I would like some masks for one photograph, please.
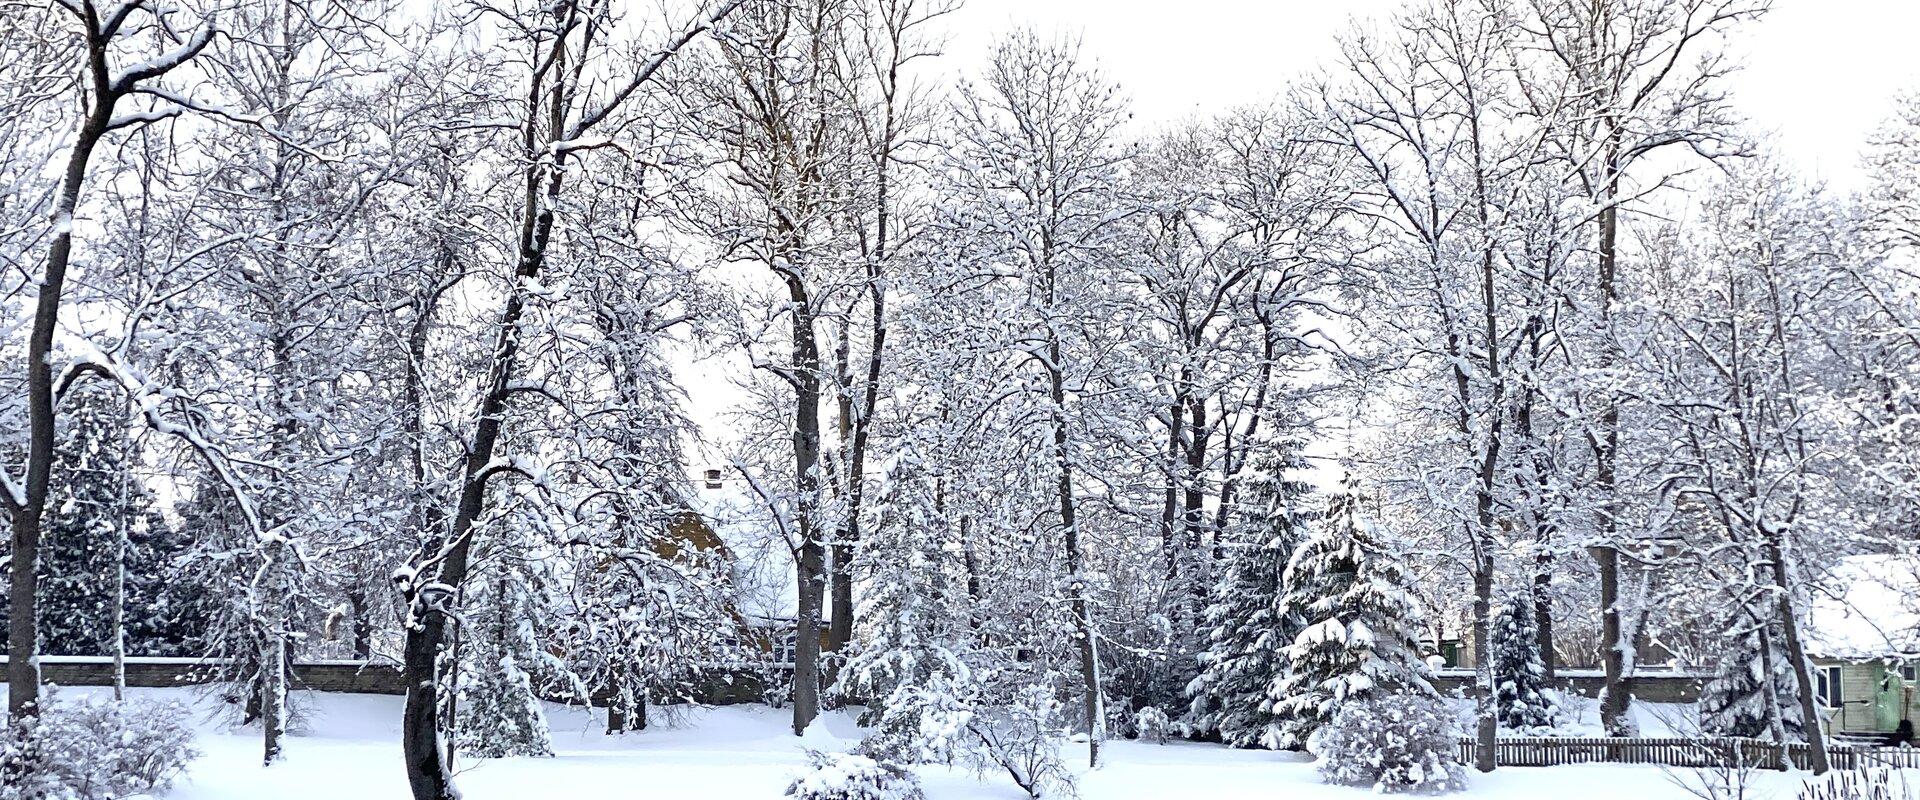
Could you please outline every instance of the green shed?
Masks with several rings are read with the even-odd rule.
[[[1838,737],[1880,738],[1896,733],[1902,721],[1920,719],[1920,561],[1905,556],[1867,555],[1844,558],[1824,583],[1826,590],[1815,593],[1808,620],[1807,645],[1816,669],[1815,688],[1826,729]]]

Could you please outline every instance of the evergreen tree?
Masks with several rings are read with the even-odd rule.
[[[119,604],[128,655],[198,655],[197,651],[177,645],[191,639],[195,617],[175,614],[174,599],[192,586],[177,580],[174,563],[187,543],[156,509],[153,495],[136,471],[136,456],[121,395],[109,386],[83,383],[64,403],[39,566],[42,651],[56,655],[110,655],[114,650],[114,607]],[[123,596],[115,597],[124,567]]]
[[[1715,677],[1704,685],[1695,704],[1702,732],[1711,735],[1774,739],[1771,713],[1778,713],[1782,736],[1789,741],[1803,741],[1805,730],[1794,671],[1783,644],[1783,635],[1777,622],[1764,612],[1760,618],[1769,620],[1765,628],[1753,622],[1750,615],[1736,614],[1729,623]],[[1764,678],[1770,666],[1772,675],[1771,692]]]
[[[553,755],[548,725],[529,671],[541,663],[534,627],[539,606],[536,594],[544,584],[533,566],[517,557],[529,548],[500,546],[498,537],[495,548],[471,575],[464,606],[462,640],[464,668],[458,695],[456,740],[462,752],[481,758]],[[512,525],[504,523],[497,528],[500,538],[517,535]]]
[[[972,675],[965,658],[971,633],[964,603],[965,594],[955,578],[959,570],[951,533],[935,499],[935,477],[911,446],[888,465],[875,504],[877,523],[864,539],[854,568],[870,581],[860,619],[864,624],[857,651],[844,667],[841,693],[868,703],[866,723],[875,728],[862,750],[891,758],[912,761],[939,760],[948,756],[971,715]]]
[[[1288,665],[1287,648],[1302,629],[1302,619],[1288,614],[1282,606],[1284,573],[1292,554],[1304,536],[1308,514],[1301,509],[1310,485],[1287,477],[1286,471],[1300,466],[1291,446],[1267,450],[1252,466],[1246,480],[1242,515],[1225,545],[1224,575],[1211,590],[1206,615],[1207,647],[1199,656],[1202,671],[1186,688],[1191,701],[1186,724],[1199,733],[1217,733],[1223,742],[1235,747],[1255,747],[1277,735],[1269,690]]]
[[[129,530],[126,623],[126,651],[130,656],[195,657],[204,653],[206,619],[211,600],[206,586],[195,580],[185,564],[193,545],[191,538],[173,526],[156,509],[135,517]]]
[[[1548,685],[1544,661],[1539,650],[1538,625],[1532,598],[1524,593],[1514,593],[1505,598],[1496,612],[1491,633],[1491,667],[1494,675],[1496,707],[1501,728],[1516,731],[1534,733],[1555,726],[1559,711],[1553,689]]]
[[[39,566],[40,580],[41,648],[52,655],[102,655],[112,652],[112,618],[122,530],[130,515],[133,489],[124,407],[107,391],[89,387],[68,398],[62,413]]]
[[[1269,691],[1275,723],[1264,744],[1273,748],[1296,749],[1306,746],[1311,735],[1330,719],[1345,700],[1373,692],[1434,694],[1418,654],[1417,635],[1421,614],[1406,586],[1407,577],[1398,561],[1360,519],[1352,479],[1328,502],[1327,522],[1294,553],[1284,576],[1283,614],[1308,621],[1287,651],[1288,669],[1274,681]]]

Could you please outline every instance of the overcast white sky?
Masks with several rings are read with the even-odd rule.
[[[1017,26],[1082,35],[1083,46],[1133,98],[1138,120],[1152,124],[1272,97],[1295,76],[1332,56],[1335,36],[1353,15],[1382,15],[1401,5],[1400,0],[1016,0],[967,0],[949,23],[954,33],[944,59],[965,72],[981,61],[994,35]],[[1776,0],[1772,13],[1738,37],[1746,70],[1735,79],[1736,102],[1759,128],[1778,132],[1782,153],[1843,189],[1858,183],[1857,154],[1865,135],[1886,115],[1895,90],[1920,84],[1920,3],[1913,0]]]

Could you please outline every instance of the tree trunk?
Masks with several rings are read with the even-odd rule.
[[[1785,534],[1771,525],[1761,525],[1776,591],[1776,610],[1780,619],[1788,657],[1792,662],[1808,746],[1811,771],[1817,775],[1826,773],[1830,767],[1825,738],[1817,711],[1808,657],[1799,628],[1799,618],[1794,606],[1791,577],[1785,559],[1786,547],[1782,539]],[[1773,676],[1769,675],[1765,678],[1770,682]]]
[[[1489,651],[1492,607],[1493,570],[1490,557],[1477,567],[1474,579],[1474,642],[1476,657],[1476,680],[1478,687],[1476,702],[1476,769],[1482,772],[1492,772],[1496,767],[1495,751],[1497,742],[1498,720],[1495,704],[1495,678],[1493,674],[1493,660]]]
[[[1609,736],[1631,736],[1635,728],[1630,718],[1630,707],[1632,696],[1632,678],[1627,672],[1629,642],[1625,639],[1620,607],[1620,579],[1619,552],[1616,548],[1602,545],[1594,547],[1590,551],[1599,569],[1602,628],[1601,654],[1604,677],[1600,707],[1601,720]]]
[[[1065,381],[1061,366],[1062,349],[1057,339],[1048,341],[1048,372],[1050,399],[1052,407],[1053,446],[1057,472],[1056,491],[1068,572],[1070,609],[1074,618],[1083,685],[1083,710],[1086,717],[1086,734],[1088,738],[1089,769],[1099,766],[1099,751],[1105,728],[1102,689],[1099,671],[1096,634],[1086,596],[1084,559],[1078,534],[1071,468],[1072,460],[1065,411]]]
[[[28,453],[22,503],[6,502],[12,512],[8,649],[9,716],[15,720],[38,714],[39,693],[37,593],[39,548],[55,448],[55,404],[51,357],[65,281],[73,250],[73,220],[92,153],[105,133],[116,99],[106,86],[105,42],[88,35],[89,69],[94,95],[67,162],[52,221],[53,237],[40,280],[25,363],[28,429]]]
[[[794,461],[793,479],[798,496],[796,520],[799,536],[795,560],[798,599],[793,687],[793,733],[801,736],[818,714],[820,699],[821,620],[826,590],[826,554],[818,527],[818,464],[820,448],[819,404],[820,400],[820,357],[810,298],[800,279],[789,272],[788,285],[792,311],[794,412],[792,442]]]
[[[1602,388],[1601,443],[1596,449],[1596,489],[1601,498],[1596,513],[1599,544],[1590,549],[1599,573],[1602,620],[1601,654],[1604,677],[1600,710],[1601,720],[1609,736],[1632,736],[1636,728],[1631,719],[1632,686],[1628,662],[1631,643],[1624,638],[1620,604],[1620,556],[1617,546],[1619,503],[1617,484],[1617,466],[1621,419],[1618,401],[1610,387]],[[1612,204],[1617,196],[1618,174],[1611,171],[1606,178],[1604,203],[1597,216],[1600,307],[1604,333],[1611,333],[1612,310],[1617,298],[1617,208]],[[1600,349],[1602,371],[1612,368],[1615,360],[1610,345],[1603,343]]]

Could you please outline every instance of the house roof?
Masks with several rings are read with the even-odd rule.
[[[797,580],[791,546],[774,524],[764,502],[737,478],[728,478],[717,488],[710,488],[704,481],[697,483],[689,504],[701,515],[732,557],[732,578],[738,594],[737,608],[752,623],[791,622],[797,615]]]
[[[1862,555],[1843,558],[1830,574],[1824,585],[1815,589],[1808,619],[1808,654],[1831,659],[1859,661],[1895,657],[1920,657],[1920,559],[1898,555]]]

